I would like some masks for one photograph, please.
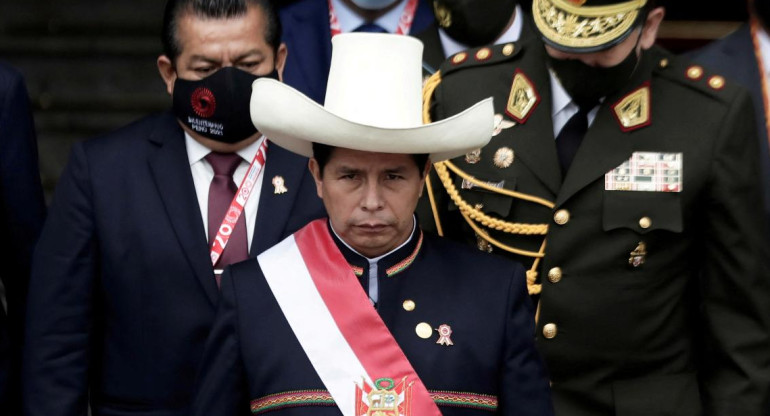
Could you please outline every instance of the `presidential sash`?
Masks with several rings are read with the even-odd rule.
[[[387,416],[441,416],[440,411],[399,346],[376,311],[329,233],[325,218],[313,222],[258,257],[259,265],[272,292],[312,365],[344,416],[382,415]]]

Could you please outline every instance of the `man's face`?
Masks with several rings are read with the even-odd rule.
[[[602,51],[591,53],[574,53],[564,52],[547,45],[546,46],[547,53],[553,58],[561,60],[576,59],[581,61],[587,65],[597,67],[612,67],[619,64],[632,53],[639,53],[643,50],[649,49],[654,45],[659,27],[664,15],[664,10],[661,6],[650,11],[642,28],[634,30],[627,38],[620,43],[608,49]]]
[[[333,149],[322,176],[315,158],[310,160],[309,167],[315,179],[318,195],[322,198],[334,230],[343,240],[361,254],[370,258],[382,255],[396,248],[408,238],[413,228],[413,213],[423,189],[425,175],[430,167],[427,163],[422,173],[415,163],[412,155],[365,152],[341,148]]]
[[[285,45],[281,44],[277,52],[266,41],[267,20],[261,8],[249,5],[244,15],[231,18],[216,19],[202,18],[191,12],[184,13],[179,17],[176,32],[176,37],[181,53],[173,62],[165,55],[159,57],[157,62],[160,73],[167,87],[168,94],[172,95],[177,77],[187,80],[200,80],[212,74],[221,68],[231,66],[256,75],[266,75],[276,69],[281,77],[287,53]],[[210,149],[221,152],[234,152],[254,142],[258,135],[234,144],[218,142],[199,135],[189,129],[184,128],[192,137]]]

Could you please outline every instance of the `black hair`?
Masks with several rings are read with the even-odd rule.
[[[192,13],[197,17],[213,19],[223,19],[244,16],[250,6],[261,7],[267,23],[265,30],[265,39],[276,53],[280,45],[282,33],[281,23],[276,9],[271,0],[168,0],[164,13],[162,27],[162,36],[163,52],[173,63],[182,52],[177,37],[177,28],[180,17],[187,13]]]
[[[312,143],[313,155],[317,162],[319,167],[319,173],[322,178],[323,175],[323,171],[330,158],[332,153],[336,147],[313,142],[315,143]],[[416,165],[420,173],[420,177],[423,177],[425,167],[429,157],[429,154],[410,154]]]

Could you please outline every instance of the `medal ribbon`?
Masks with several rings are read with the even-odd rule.
[[[267,145],[268,140],[262,136],[264,139],[252,161],[246,174],[243,179],[217,232],[215,239],[211,242],[210,255],[213,267],[216,265],[226,246],[238,220],[242,214],[245,206],[257,181],[257,179],[266,161]]]
[[[768,97],[767,75],[765,71],[764,62],[758,35],[759,30],[761,30],[757,18],[752,16],[750,19],[750,26],[755,55],[757,61],[762,89],[762,93],[765,116],[765,127],[767,131],[768,141],[770,145],[770,100]]]
[[[369,301],[368,297],[330,235],[324,218],[312,222],[296,233],[258,257],[260,267],[283,313],[306,354],[343,415],[356,416],[356,387],[363,381],[371,386],[378,379],[406,380],[411,386],[411,395],[405,415],[440,416],[440,411],[387,327]]]
[[[402,35],[408,34],[412,25],[418,4],[418,0],[408,0],[399,21],[398,27],[395,34]],[[331,0],[328,0],[329,13],[331,36],[333,37],[342,33],[342,30]]]

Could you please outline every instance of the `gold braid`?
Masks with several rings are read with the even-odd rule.
[[[535,258],[531,269],[527,271],[527,284],[529,295],[540,294],[543,285],[537,283],[537,269],[541,259],[545,254],[546,241],[544,240],[538,252],[523,250],[507,245],[492,237],[478,226],[476,222],[486,227],[506,233],[528,235],[546,235],[548,228],[547,224],[514,223],[491,217],[466,202],[460,195],[453,182],[448,169],[464,179],[479,187],[489,191],[539,204],[552,209],[555,205],[551,202],[538,197],[509,190],[494,187],[467,174],[449,161],[433,163],[437,174],[451,199],[458,207],[464,219],[478,235],[489,243],[501,249],[516,254]],[[427,79],[423,87],[423,121],[425,125],[431,123],[430,110],[431,99],[435,90],[441,82],[441,73],[438,71]],[[443,235],[442,228],[430,180],[428,177],[426,181],[428,194],[435,222],[439,235]]]

